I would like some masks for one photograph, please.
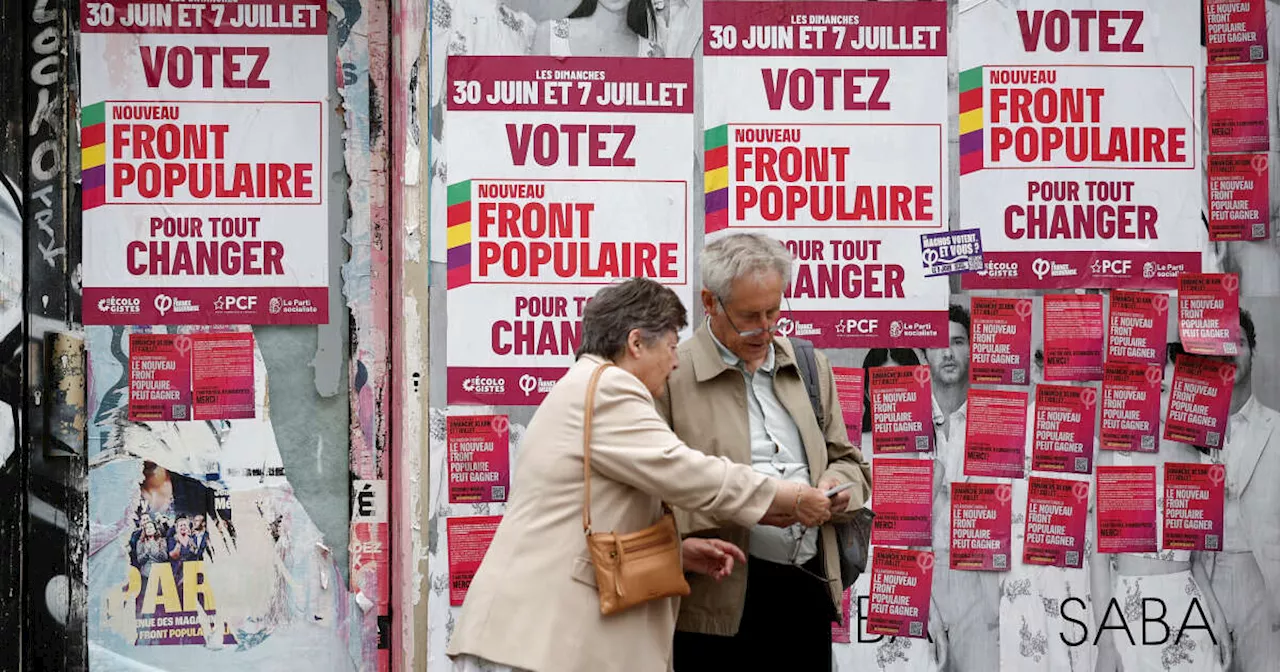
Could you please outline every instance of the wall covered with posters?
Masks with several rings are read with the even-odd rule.
[[[840,670],[1048,670],[1141,669],[1266,670],[1280,651],[1280,503],[1270,486],[1280,473],[1280,337],[1280,252],[1275,244],[1278,46],[1277,3],[1270,0],[963,0],[910,2],[697,0],[437,0],[430,5],[426,156],[430,268],[429,671],[450,669],[444,650],[469,581],[511,494],[524,428],[541,398],[572,361],[584,298],[615,279],[643,274],[669,285],[688,302],[700,288],[696,254],[705,241],[735,230],[763,231],[783,241],[796,258],[782,333],[812,339],[835,363],[848,432],[874,465],[873,508],[879,519],[871,568],[851,590],[832,647]],[[895,407],[893,391],[926,386],[932,403]],[[640,6],[649,20],[626,23],[626,5]],[[930,590],[893,589],[909,577]],[[925,432],[897,431],[919,420]]]

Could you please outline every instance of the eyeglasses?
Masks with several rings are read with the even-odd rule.
[[[777,314],[771,320],[766,313],[764,317],[768,324],[766,327],[747,330],[740,329],[733,320],[722,297],[716,294],[716,299],[725,318],[740,338],[751,338],[767,332],[776,335],[786,335],[791,332],[792,322],[785,317],[792,311],[788,299],[784,297],[785,310],[779,309]]]

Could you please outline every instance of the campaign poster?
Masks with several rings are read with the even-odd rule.
[[[1266,61],[1268,57],[1265,6],[1264,0],[1203,0],[1209,64]]]
[[[1157,551],[1157,489],[1156,466],[1116,466],[1100,465],[1096,474],[1097,490],[1096,512],[1098,553],[1153,553]]]
[[[126,613],[132,612],[136,629],[135,646],[202,645],[215,648],[238,644],[224,617],[218,619],[219,606],[212,579],[214,565],[218,560],[212,549],[235,537],[230,496],[199,481],[168,470],[155,462],[143,461],[135,505],[127,516],[131,529],[125,542],[128,559],[128,569],[118,594],[112,593],[112,600],[121,599]],[[214,536],[223,543],[214,544]]]
[[[1095,387],[1062,386],[1041,384],[1036,390],[1032,459],[1032,470],[1085,474],[1092,473],[1094,456],[1095,418],[1098,393]]]
[[[852,623],[850,619],[851,613],[851,593],[854,590],[852,586],[843,592],[841,602],[840,617],[838,621],[832,623],[831,627],[833,643],[842,643],[847,644],[851,642],[851,629]]]
[[[1214,241],[1259,240],[1270,238],[1270,203],[1269,162],[1267,154],[1231,154],[1210,156],[1208,160],[1209,202],[1209,237]]]
[[[464,415],[447,417],[447,424],[449,503],[482,503],[507,501],[510,479],[509,421],[506,415]]]
[[[1099,294],[1046,295],[1043,300],[1044,360],[1044,379],[1051,381],[1095,381],[1101,379],[1104,347],[1103,297]]]
[[[970,229],[921,234],[922,263],[926,270],[925,277],[930,277],[983,270],[984,266],[982,257],[981,234],[980,229]]]
[[[1110,293],[1110,307],[1107,343],[1107,361],[1141,364],[1154,364],[1162,367],[1165,359],[1168,327],[1167,313],[1171,299],[1165,294],[1134,292],[1117,290]]]
[[[693,61],[686,59],[662,59],[448,56],[447,122],[451,136],[466,140],[447,143],[449,172],[447,192],[447,404],[536,406],[573,361],[581,336],[581,315],[586,302],[604,286],[634,277],[649,277],[670,287],[692,307],[691,275],[693,136]]]
[[[191,337],[186,335],[130,333],[129,338],[129,387],[128,420],[133,421],[181,421],[190,419],[192,399]]]
[[[241,0],[235,3],[159,3],[147,0],[104,0],[80,3],[80,149],[84,250],[83,317],[84,324],[323,324],[328,322],[329,198],[329,89],[334,70],[328,42],[327,4],[321,0]]]
[[[191,359],[193,394],[192,420],[219,420],[252,419],[256,413],[254,364],[254,335],[248,332],[195,334],[191,336]]]
[[[971,476],[1022,478],[1025,474],[1025,451],[1028,393],[1020,391],[994,390],[970,387],[967,398],[968,410],[964,448],[964,475]]]
[[[1199,121],[1196,117],[1197,80],[1203,67],[1199,3],[1133,0],[1111,11],[1099,11],[1094,0],[1057,0],[1013,3],[981,1],[957,12],[959,76],[960,228],[981,227],[985,270],[961,276],[965,289],[1174,288],[1179,272],[1199,272],[1208,240],[1202,221]]]
[[[451,606],[459,606],[463,604],[467,591],[479,568],[502,519],[502,516],[472,516],[468,517],[448,517],[446,522],[449,580],[449,600]]]
[[[931,551],[877,547],[871,561],[871,588],[866,632],[870,635],[887,635],[901,637],[927,638],[927,633],[935,556]]]
[[[1220,551],[1223,547],[1225,466],[1220,464],[1186,463],[1166,463],[1164,476],[1163,527],[1162,548],[1199,551]]]
[[[1028,484],[1023,562],[1030,565],[1046,565],[1070,568],[1082,568],[1090,483],[1084,480],[1068,480],[1030,476]]]
[[[1240,329],[1239,320],[1239,275],[1230,274],[1203,274],[1185,275],[1180,278],[1178,297],[1178,323],[1181,343],[1185,351],[1194,354],[1214,356],[1232,356],[1237,355]]]
[[[839,406],[849,436],[853,441],[858,442],[861,436],[864,390],[864,370],[860,368],[842,367],[832,367],[833,374]]]
[[[909,452],[926,452],[932,450],[934,431],[932,420],[932,390],[930,370],[927,365],[910,366],[878,367],[869,370],[872,423],[872,450],[875,455]]]
[[[1234,364],[1216,359],[1181,354],[1176,361],[1165,423],[1164,438],[1173,441],[1211,448],[1222,448],[1227,425],[1235,373]]]
[[[1265,152],[1269,150],[1267,65],[1262,63],[1241,65],[1217,66],[1210,65],[1206,68],[1207,128],[1210,152]]]
[[[956,570],[1006,571],[1010,568],[1009,559],[1011,551],[1011,512],[1012,486],[1006,483],[972,483],[952,482],[951,487],[951,519],[950,568]]]
[[[1028,385],[1031,360],[1031,340],[1033,301],[1024,298],[975,297],[971,299],[970,384],[1017,385]]]
[[[932,492],[934,461],[929,459],[901,458],[877,458],[872,463],[874,483],[872,509],[876,514],[873,520],[871,543],[877,545],[914,546],[932,546]]]
[[[1160,396],[1163,379],[1163,367],[1155,364],[1140,364],[1125,362],[1107,362],[1102,385],[1102,408],[1099,443],[1101,449],[1140,452],[1157,452],[1159,443]]]
[[[927,276],[921,255],[921,235],[948,229],[947,3],[783,2],[707,0],[703,7],[702,99],[704,108],[705,231],[708,241],[726,232],[760,232],[780,239],[797,260],[787,293],[795,332],[823,348],[878,347],[943,347],[947,341],[948,278]]]

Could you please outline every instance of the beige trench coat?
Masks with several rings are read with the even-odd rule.
[[[739,464],[752,464],[745,381],[739,371],[725,364],[705,324],[679,347],[679,365],[668,381],[668,392],[659,402],[659,410],[685,443],[710,455],[726,457]],[[847,512],[867,505],[871,495],[871,470],[860,451],[851,444],[840,410],[830,363],[820,351],[815,351],[826,432],[822,432],[797,369],[793,347],[784,337],[775,339],[775,394],[799,427],[813,485],[829,475],[841,482],[855,482]],[[691,577],[692,594],[682,600],[677,630],[725,636],[737,634],[745,601],[748,568],[738,565],[731,576],[718,583],[701,576]],[[687,511],[676,511],[682,535],[713,536],[730,541],[749,553],[749,527],[735,521]],[[829,587],[834,609],[838,613],[842,595],[834,528],[828,524],[821,529],[820,546]]]

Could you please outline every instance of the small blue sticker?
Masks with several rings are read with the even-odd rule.
[[[982,246],[979,228],[960,230],[921,235],[922,258],[926,278],[981,270],[983,266]]]

